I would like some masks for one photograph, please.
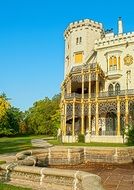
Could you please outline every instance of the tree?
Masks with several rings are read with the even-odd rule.
[[[44,100],[40,100],[34,103],[32,108],[29,109],[26,113],[26,120],[25,120],[28,127],[28,131],[33,134],[39,134],[52,135],[56,134],[57,128],[59,127],[60,121],[59,102],[60,104],[60,95],[56,95],[51,99],[50,100],[47,96]]]
[[[134,125],[130,125],[129,124],[128,129],[126,133],[126,136],[128,145],[134,145]]]
[[[23,119],[22,115],[23,115],[18,108],[12,107],[10,103],[9,104],[9,100],[6,95],[7,94],[2,93],[0,96],[0,136],[7,136],[14,135],[19,133],[20,123],[21,121],[22,123]]]
[[[51,118],[53,129],[53,133],[55,137],[57,134],[57,132],[60,127],[60,109],[57,109],[55,114],[51,116]]]
[[[22,112],[20,112],[18,108],[10,107],[12,108],[10,108],[7,110],[5,115],[1,118],[0,123],[0,135],[2,136],[6,136],[15,135],[19,133],[20,124],[22,120]]]
[[[0,95],[0,119],[2,119],[5,115],[7,111],[11,106],[7,99],[5,94],[1,94],[3,95]]]

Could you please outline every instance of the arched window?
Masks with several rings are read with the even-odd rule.
[[[80,45],[82,42],[82,37],[80,37]]]
[[[113,66],[112,61],[112,57],[110,57],[109,60],[109,70],[112,70],[112,64]]]
[[[82,43],[82,37],[77,37],[76,40],[76,45],[78,45]]]
[[[108,88],[108,92],[109,96],[112,96],[113,94],[113,85],[111,83]]]
[[[113,60],[113,68],[114,66],[113,70],[117,70],[117,59],[114,55]]]
[[[109,59],[109,70],[117,70],[117,57],[115,56],[111,56]]]
[[[79,43],[79,38],[77,36],[76,41],[76,45],[80,44]]]
[[[120,94],[120,86],[118,82],[115,86],[115,94],[118,95]]]
[[[113,64],[116,65],[117,65],[117,59],[114,55],[113,60]]]

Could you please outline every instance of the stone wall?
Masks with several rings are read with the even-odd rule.
[[[16,155],[18,162],[23,165],[27,165],[26,163],[27,161],[28,165],[34,165],[36,161],[36,165],[40,166],[53,165],[76,165],[80,164],[84,162],[84,153],[83,148],[71,148],[53,147],[51,148],[45,149],[33,150],[29,150],[21,152]]]
[[[112,163],[116,163],[120,164],[125,163],[130,163],[134,162],[134,147],[124,147],[120,148],[110,147],[86,147],[78,148],[58,147],[52,147],[54,148],[35,150],[30,150],[21,152],[16,155],[18,162],[21,165],[32,165],[43,166],[52,165],[50,166],[59,165],[77,165],[86,162],[97,162]]]
[[[85,148],[85,161],[96,162],[113,163],[123,164],[124,163],[132,163],[134,160],[134,147],[118,148],[106,147],[108,148],[104,147],[106,148],[98,147],[89,147],[91,148],[87,147],[89,148]]]
[[[13,184],[26,187],[31,187],[32,189],[51,190],[94,190],[103,190],[103,188],[101,184],[101,179],[99,176],[85,172],[68,170],[57,169],[47,168],[36,167],[24,166],[17,166],[14,164],[4,164],[0,166],[0,179],[7,182],[9,181],[11,183],[9,184]]]

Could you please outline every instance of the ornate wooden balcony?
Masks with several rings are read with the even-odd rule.
[[[115,136],[117,133],[117,131],[109,130],[110,131],[103,130],[100,134],[99,132],[99,136]],[[91,131],[91,135],[96,135],[95,131]]]
[[[127,90],[121,90],[117,92],[116,91],[106,92],[100,92],[98,96],[98,98],[114,97],[119,96],[123,96],[127,95],[130,96],[134,96],[134,89],[129,89]],[[66,93],[64,97],[66,99],[71,99],[75,98],[80,99],[82,98],[82,94],[74,93],[68,94]],[[91,93],[91,97],[90,95],[91,98],[95,98],[96,96],[96,94],[95,93]],[[84,99],[88,99],[89,98],[89,95],[88,94],[84,94]]]
[[[71,73],[80,72],[81,72],[82,68],[84,70],[88,70],[90,67],[90,70],[94,70],[97,66],[97,63],[94,63],[90,64],[85,64],[77,66],[74,66],[71,71]]]

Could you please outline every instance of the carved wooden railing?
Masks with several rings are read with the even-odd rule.
[[[121,96],[129,95],[127,96],[134,95],[134,89],[129,89],[127,90],[121,90],[117,92],[117,91],[104,92],[100,92],[98,96],[98,98],[112,97]],[[66,99],[78,98],[80,99],[82,98],[82,94],[76,93],[66,93],[64,97]],[[96,97],[96,94],[95,93],[91,93],[91,96],[89,97],[94,98]],[[87,92],[85,95],[84,93],[84,98],[87,99],[88,99],[89,96]]]

